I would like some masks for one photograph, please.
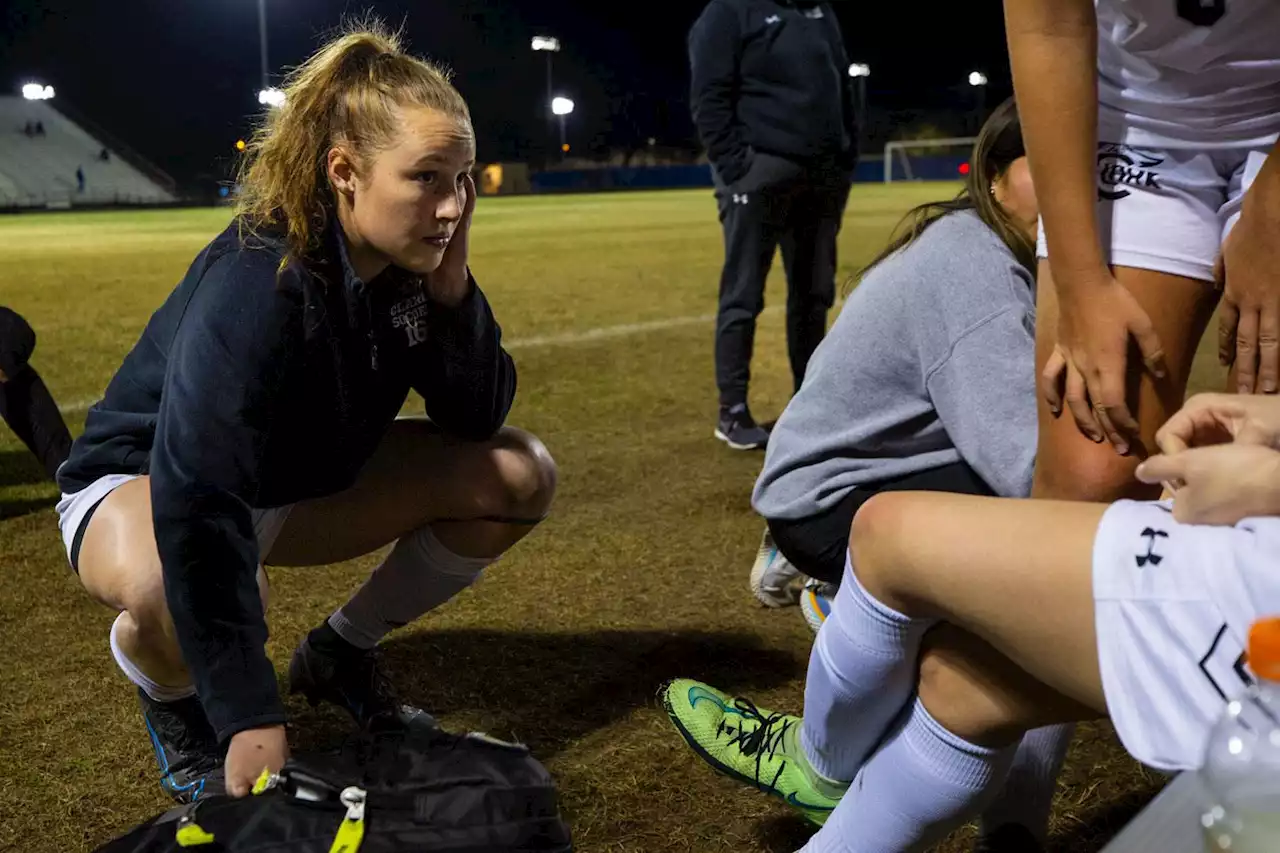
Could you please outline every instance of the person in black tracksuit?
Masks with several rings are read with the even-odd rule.
[[[755,423],[746,404],[756,318],[763,308],[765,280],[777,246],[781,244],[788,285],[786,338],[795,389],[800,386],[808,360],[825,333],[827,314],[835,295],[836,242],[857,157],[858,132],[848,62],[838,23],[829,4],[804,0],[711,0],[688,34],[693,118],[712,165],[726,254],[721,278],[714,362],[721,407],[715,435],[737,450],[764,447],[769,434]]]
[[[231,224],[198,255],[182,281],[154,315],[95,406],[59,475],[59,523],[71,565],[90,596],[120,612],[110,634],[112,655],[137,690],[166,791],[183,803],[222,790],[242,796],[265,769],[276,773],[288,756],[284,709],[266,642],[264,564],[306,566],[343,561],[395,544],[350,599],[305,637],[289,663],[289,690],[343,707],[361,726],[434,728],[431,715],[396,698],[372,651],[381,638],[455,596],[546,515],[555,488],[555,465],[538,438],[503,424],[515,397],[516,372],[491,309],[467,267],[475,146],[467,104],[437,68],[401,52],[396,38],[374,28],[339,36],[296,69],[286,87],[287,101],[254,139],[241,178],[238,212]],[[397,417],[411,389],[423,397],[427,417]]]
[[[0,416],[36,457],[49,478],[53,480],[59,466],[68,456],[72,442],[68,429],[49,390],[29,361],[36,344],[36,333],[23,317],[7,307],[0,306]]]

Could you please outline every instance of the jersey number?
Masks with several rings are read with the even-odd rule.
[[[1224,16],[1226,0],[1176,0],[1176,8],[1178,16],[1196,26],[1205,27],[1213,26]]]

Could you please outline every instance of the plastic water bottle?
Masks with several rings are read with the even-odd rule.
[[[1280,618],[1257,621],[1249,634],[1248,663],[1257,682],[1227,704],[1225,712],[1208,737],[1201,775],[1212,805],[1202,817],[1206,850],[1216,853],[1277,853],[1280,849]]]

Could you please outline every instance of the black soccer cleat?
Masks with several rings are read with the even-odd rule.
[[[187,804],[209,795],[225,793],[225,778],[222,754],[214,732],[197,697],[193,696],[172,702],[161,702],[152,698],[139,688],[138,692],[144,720],[161,774],[160,783],[164,791],[179,804]]]
[[[328,701],[346,710],[361,727],[372,730],[401,728],[411,732],[431,732],[439,729],[436,720],[428,712],[400,701],[380,667],[377,654],[372,650],[348,658],[329,655],[319,650],[307,638],[295,651],[289,670],[290,694],[302,694],[313,707],[323,701]]]

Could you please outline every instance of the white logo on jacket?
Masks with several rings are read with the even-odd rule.
[[[393,304],[390,311],[393,327],[404,329],[408,339],[408,346],[413,347],[426,340],[426,327],[427,299],[424,293],[418,292],[401,301]]]

